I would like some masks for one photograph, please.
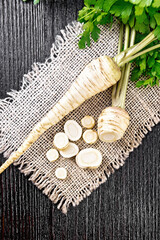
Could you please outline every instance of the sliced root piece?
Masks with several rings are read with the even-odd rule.
[[[54,137],[54,142],[53,142],[56,148],[60,150],[64,149],[68,146],[69,142],[68,138],[66,134],[62,132],[57,133]]]
[[[66,134],[71,141],[76,141],[80,139],[82,134],[82,129],[80,125],[74,120],[69,120],[65,123],[64,128],[64,130]]]
[[[70,142],[67,147],[63,150],[60,151],[60,153],[62,156],[62,157],[66,158],[70,158],[76,156],[78,154],[79,150],[78,146],[75,144]]]
[[[97,141],[98,137],[97,132],[90,129],[91,130],[86,130],[83,134],[83,139],[86,143],[91,144],[95,143]]]
[[[66,179],[67,175],[67,170],[65,168],[61,167],[62,168],[57,168],[55,172],[55,176],[59,179]]]
[[[104,109],[99,117],[98,122],[98,134],[101,141],[108,142],[113,142],[118,140],[122,138],[129,124],[129,122],[130,118],[128,114],[124,109],[117,107],[109,107],[105,109]]]
[[[47,151],[46,155],[47,159],[51,162],[53,162],[59,158],[59,154],[57,150],[55,149],[51,149]]]
[[[82,126],[89,129],[94,127],[95,123],[95,121],[92,116],[85,116],[81,121]]]
[[[101,165],[102,161],[102,155],[100,151],[96,149],[92,148],[88,148],[81,150],[77,156],[76,157],[76,161],[77,165],[81,168],[97,168]]]

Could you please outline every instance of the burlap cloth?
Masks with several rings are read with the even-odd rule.
[[[123,165],[130,152],[141,143],[142,139],[153,126],[159,122],[160,118],[160,92],[158,87],[150,88],[151,87],[136,89],[134,83],[129,82],[129,85],[126,100],[126,108],[131,118],[130,124],[125,136],[121,140],[111,144],[107,144],[100,141],[91,146],[100,150],[103,154],[103,164],[96,170],[84,170],[79,168],[76,164],[74,159],[65,159],[61,158],[54,163],[49,163],[45,156],[47,150],[51,148],[54,134],[63,130],[63,125],[67,119],[74,119],[79,122],[84,115],[92,115],[96,120],[103,109],[111,104],[111,89],[101,93],[93,97],[67,116],[55,126],[51,128],[39,138],[25,154],[17,161],[14,164],[19,166],[20,171],[26,175],[30,175],[30,180],[40,189],[66,214],[69,204],[78,205],[81,200],[87,196],[102,183],[106,181],[110,174]],[[0,101],[0,151],[4,152],[4,156],[8,157],[12,152],[18,148],[30,131],[35,123],[40,120],[51,107],[59,100],[86,65],[93,59],[101,55],[108,55],[112,57],[117,54],[117,50],[119,27],[115,22],[110,32],[106,26],[101,27],[101,33],[99,41],[95,43],[92,42],[92,46],[83,50],[78,49],[78,36],[82,31],[82,24],[75,22],[65,28],[67,29],[61,31],[61,36],[57,36],[52,48],[50,57],[43,64],[39,63],[33,65],[33,70],[24,76],[22,86],[20,91],[12,91],[8,93],[9,97]],[[66,180],[58,180],[54,175],[56,167],[65,167],[68,171],[68,176]],[[78,143],[80,149],[90,147],[81,140]]]

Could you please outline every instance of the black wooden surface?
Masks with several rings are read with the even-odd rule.
[[[120,169],[86,199],[83,200],[78,207],[70,208],[67,216],[63,215],[49,199],[20,173],[17,167],[11,166],[0,176],[0,239],[28,240],[68,239],[72,240],[79,239],[97,240],[110,239],[122,240],[135,239],[139,240],[144,239],[156,240],[160,239],[160,223],[159,218],[160,190],[159,183],[160,135],[160,125],[153,128],[153,131],[149,133],[143,141],[142,145],[131,153],[124,166]],[[23,74],[30,70],[33,62],[37,61],[44,62],[45,58],[49,56],[51,47],[56,34],[69,22],[76,19],[78,10],[82,8],[83,0],[41,0],[40,5],[34,6],[31,1],[22,4],[21,0],[0,0],[0,98],[6,98],[6,92],[12,89],[19,89],[21,83]],[[4,160],[1,154],[0,158],[1,164]]]

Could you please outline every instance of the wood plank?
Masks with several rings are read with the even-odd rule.
[[[36,240],[61,239],[69,239],[73,240],[86,239],[104,240],[113,239],[143,239],[158,240],[160,235],[160,228],[158,220],[159,215],[159,186],[158,181],[159,177],[160,141],[160,125],[157,125],[145,138],[142,145],[131,153],[124,166],[120,169],[87,198],[82,201],[77,208],[71,207],[67,215],[63,215],[49,199],[29,181],[27,177],[20,173],[17,167],[10,166],[0,177],[0,239],[32,239]],[[49,56],[51,47],[56,35],[60,33],[60,29],[64,28],[66,24],[76,19],[78,10],[83,6],[83,0],[41,0],[39,5],[33,7],[32,0],[25,4],[20,0],[9,1],[5,0],[0,0],[0,34],[1,38],[0,45],[0,98],[6,97],[6,93],[11,89],[19,89],[22,82],[23,74],[30,70],[34,61],[44,62],[45,58]],[[1,164],[5,159],[0,155]]]

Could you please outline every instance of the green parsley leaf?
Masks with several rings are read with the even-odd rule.
[[[111,11],[110,9],[111,14],[115,14],[114,15],[119,17],[120,16],[123,22],[124,21],[126,23],[128,21],[129,17],[131,14],[133,5],[132,4],[128,2],[124,2],[123,0],[119,0],[116,4],[112,6]]]
[[[146,56],[144,54],[141,58],[141,60],[139,64],[140,69],[143,73],[144,70],[146,70]],[[143,57],[143,58],[142,59],[142,57]]]
[[[148,63],[147,61],[149,68],[152,68],[155,63],[155,59],[153,57],[149,56],[148,59]]]
[[[133,15],[132,14],[129,20],[129,24],[131,28],[134,26],[135,22],[135,16]]]
[[[150,25],[146,25],[142,22],[143,23],[140,23],[137,21],[136,20],[135,29],[135,30],[143,34],[150,31],[149,26]]]
[[[136,83],[136,87],[138,87],[138,88],[142,86],[147,87],[149,84],[152,88],[152,86],[156,85],[156,82],[154,77],[151,77],[151,78],[144,80],[139,81]]]
[[[95,4],[96,2],[96,0],[84,0],[84,5],[89,8],[90,6]]]
[[[160,25],[160,13],[156,13],[155,12],[154,17],[157,23],[157,25]]]
[[[96,1],[95,5],[95,9],[101,9],[102,10],[104,2],[104,0],[100,0]]]
[[[86,45],[90,46],[90,33],[86,31],[84,31],[82,36],[80,40],[79,41],[78,45],[80,49],[84,49],[86,46]]]
[[[152,7],[157,8],[159,8],[160,6],[160,0],[154,0],[153,5],[152,3]]]
[[[127,0],[130,2],[134,4],[139,4],[141,0]]]
[[[160,39],[160,26],[157,26],[155,30],[154,29],[154,34],[158,39],[159,41]]]
[[[160,75],[160,63],[156,61],[157,62],[153,65],[152,69],[153,73],[154,71],[159,78]]]
[[[144,9],[144,8],[139,6],[135,6],[135,15],[138,16],[139,16],[143,13]]]
[[[142,73],[138,68],[134,68],[132,72],[131,79],[131,81],[137,81],[142,74]]]
[[[141,0],[139,4],[140,7],[147,7],[151,5],[152,4],[152,0]]]
[[[143,23],[148,24],[149,23],[148,20],[147,16],[144,10],[143,12],[140,16],[136,16],[136,21],[139,23]]]
[[[103,16],[103,17],[99,23],[100,24],[102,25],[111,23],[112,26],[113,20],[113,16],[109,13],[105,16]]]
[[[106,12],[108,12],[114,3],[118,1],[119,0],[105,0],[104,4],[103,5],[103,10]]]
[[[151,28],[153,28],[154,29],[156,25],[156,22],[154,17],[152,15],[150,18],[150,24]]]
[[[97,26],[94,26],[92,31],[91,34],[92,37],[95,42],[97,42],[98,38],[99,38],[100,30]]]

